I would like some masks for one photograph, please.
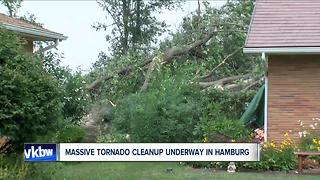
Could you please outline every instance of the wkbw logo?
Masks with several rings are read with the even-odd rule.
[[[24,160],[27,161],[57,161],[57,155],[56,144],[24,144]]]

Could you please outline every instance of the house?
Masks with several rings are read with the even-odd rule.
[[[313,119],[320,117],[320,0],[305,0],[301,1],[287,0],[256,0],[255,7],[245,43],[244,53],[261,54],[262,58],[266,63],[265,86],[264,120],[265,140],[274,140],[278,142],[284,138],[283,134],[288,131],[297,143],[300,133],[302,129],[302,121],[304,128],[313,129],[312,125],[318,120]]]
[[[26,51],[32,53],[34,52],[34,42],[37,41],[50,41],[54,42],[53,44],[48,46],[43,49],[43,51],[57,46],[59,41],[65,40],[68,38],[62,34],[55,32],[52,31],[39,26],[13,17],[10,17],[4,14],[0,13],[0,28],[3,28],[17,33],[27,41],[26,45],[25,46]]]

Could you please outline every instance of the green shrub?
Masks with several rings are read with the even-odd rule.
[[[201,105],[197,89],[179,83],[170,79],[158,84],[161,84],[159,86],[150,88],[148,91],[143,93],[130,95],[120,101],[114,110],[112,124],[115,129],[121,133],[126,134],[130,134],[130,136],[134,142],[193,142],[193,130],[201,115]]]
[[[252,99],[256,93],[256,92],[252,91],[248,91],[242,92],[243,91],[238,92],[234,92],[224,91],[212,88],[209,88],[203,92],[203,97],[205,97],[205,101],[209,103],[213,103],[218,104],[221,112],[226,118],[231,119],[239,119],[244,111],[247,105]]]
[[[44,166],[43,163],[32,163],[24,162],[23,159],[23,155],[21,154],[0,154],[0,179],[13,179],[17,180],[32,179],[52,179],[52,177],[57,171],[57,170],[62,168],[62,164],[60,163],[48,163]]]
[[[0,108],[0,132],[1,136],[7,136],[15,144],[22,148],[22,142],[32,142],[39,136],[46,135],[48,132],[53,131],[57,128],[62,117],[61,111],[62,105],[60,97],[61,93],[58,88],[57,82],[43,69],[41,60],[33,57],[24,53],[21,43],[18,37],[11,33],[0,29]]]
[[[201,142],[249,142],[251,135],[251,130],[244,126],[245,125],[239,121],[241,120],[231,120],[226,118],[223,112],[221,112],[221,106],[217,104],[213,103],[209,103],[205,109],[206,111],[201,119],[198,123],[195,128],[194,133],[197,137],[201,137],[196,141]],[[186,165],[190,166],[194,168],[222,168],[226,169],[229,163],[230,162],[186,162]],[[238,162],[237,168],[239,164]]]
[[[195,134],[202,134],[204,139],[203,141],[206,142],[249,142],[251,134],[251,130],[244,126],[244,124],[238,120],[231,120],[227,119],[217,120],[210,121],[206,119],[201,119],[201,120],[197,125],[195,129]]]
[[[320,153],[320,128],[318,125],[320,122],[320,118],[312,118],[313,122],[309,124],[305,124],[301,121],[299,121],[300,125],[300,129],[301,128],[299,133],[300,135],[300,142],[299,146],[300,150],[305,151],[319,151]]]
[[[84,115],[88,112],[90,100],[89,95],[86,91],[85,88],[86,83],[85,79],[81,73],[82,72],[76,72],[72,74],[70,72],[65,74],[65,80],[62,85],[62,89],[64,90],[63,99],[64,106],[63,107],[63,112],[64,118],[71,118],[73,122],[77,123],[78,122],[79,122]]]
[[[313,122],[312,123],[303,125],[303,122],[300,121],[301,130],[299,133],[301,137],[300,138],[300,142],[299,147],[300,151],[305,151],[320,152],[320,130],[318,124],[319,122],[320,124],[320,119],[318,118],[313,118]],[[318,156],[309,156],[306,158],[316,160],[320,163],[320,157]]]
[[[306,137],[301,137],[300,140],[300,144],[299,144],[301,152],[302,151],[316,151],[320,152],[320,138],[319,133],[310,133],[305,136]]]
[[[58,130],[56,141],[60,143],[72,143],[81,142],[81,141],[84,137],[86,133],[85,134],[85,130],[81,127],[76,125],[67,125],[66,127],[59,131]]]
[[[256,162],[236,162],[237,169],[252,169],[262,171],[286,171],[293,170],[297,168],[297,158],[294,154],[296,148],[291,139],[287,138],[282,142],[278,145],[272,142],[266,143],[262,146],[261,152],[260,161]],[[197,168],[219,168],[226,169],[230,162],[188,162],[185,164]]]
[[[62,93],[60,97],[63,104],[63,115],[64,119],[70,119],[77,124],[83,116],[88,112],[90,100],[88,92],[85,89],[86,84],[86,80],[85,76],[80,72],[82,71],[77,71],[73,73],[68,67],[61,66],[60,63],[61,56],[53,51],[45,51],[43,58],[42,56],[44,69],[56,80],[58,81],[59,88],[63,90],[63,95]]]
[[[297,158],[295,154],[293,153],[297,150],[291,139],[288,138],[283,141],[279,146],[272,142],[266,143],[264,143],[264,144],[261,151],[261,158],[259,162],[248,162],[243,164],[242,166],[249,169],[264,170],[272,170],[287,171],[292,170],[297,168]]]

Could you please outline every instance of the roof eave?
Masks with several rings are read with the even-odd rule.
[[[243,53],[254,54],[259,54],[263,53],[268,54],[320,54],[320,47],[281,47],[263,48],[259,48],[253,47],[255,48],[247,47],[243,49]]]
[[[29,34],[35,36],[41,37],[45,37],[49,39],[47,40],[66,40],[67,38],[67,36],[65,36],[62,34],[52,32],[44,31],[36,29],[28,28],[14,25],[2,23],[1,22],[0,26],[4,27],[6,29],[21,33],[25,34]]]

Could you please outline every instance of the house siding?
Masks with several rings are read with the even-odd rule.
[[[276,142],[280,142],[284,137],[284,132],[289,132],[289,134],[296,142],[299,141],[299,136],[298,132],[302,130],[299,121],[300,119],[306,128],[310,128],[309,126],[317,121],[312,119],[320,116],[320,55],[271,55],[268,59],[268,133],[268,140],[273,140]]]
[[[29,53],[33,53],[33,41],[31,40],[27,40],[26,44],[24,46],[25,51]]]

